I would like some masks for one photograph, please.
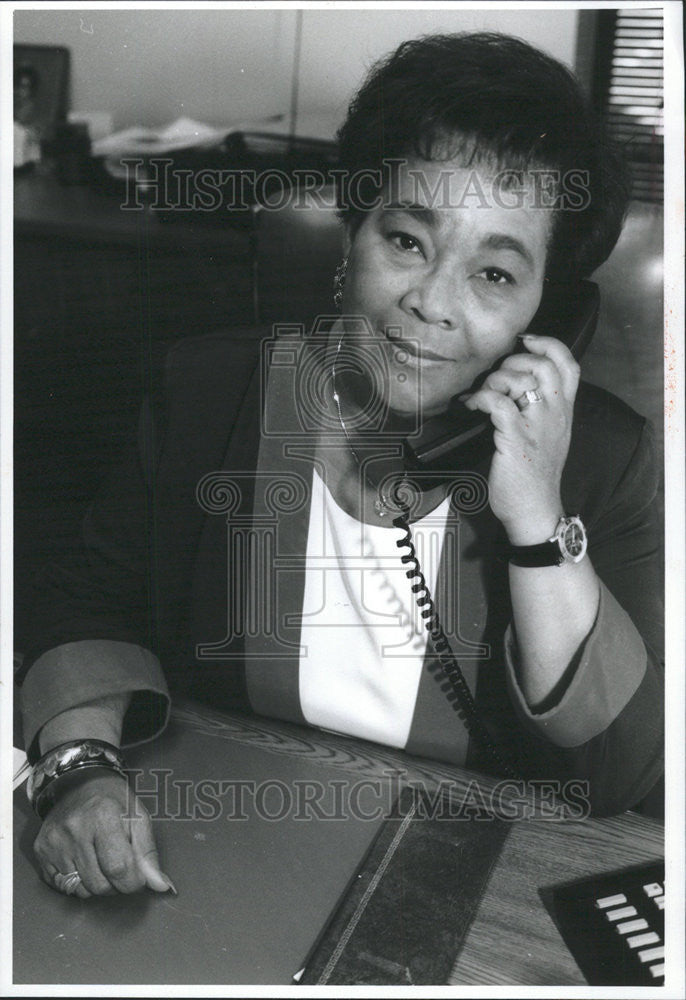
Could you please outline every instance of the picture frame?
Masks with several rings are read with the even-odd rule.
[[[13,115],[15,124],[30,132],[35,142],[41,146],[54,138],[57,125],[66,119],[69,99],[70,49],[62,46],[15,44],[13,48],[14,62],[13,85]]]

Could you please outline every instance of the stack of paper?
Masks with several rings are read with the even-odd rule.
[[[92,154],[97,157],[115,157],[162,154],[183,148],[209,146],[219,143],[235,126],[211,126],[188,118],[182,117],[167,125],[156,128],[133,126],[105,137],[93,143]]]
[[[31,770],[26,754],[21,750],[15,747],[13,750],[13,789],[16,789],[28,776]]]

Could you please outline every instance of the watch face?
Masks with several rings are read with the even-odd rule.
[[[564,529],[561,540],[563,549],[568,559],[576,562],[581,560],[585,554],[587,541],[585,530],[581,521],[577,518],[570,518]]]

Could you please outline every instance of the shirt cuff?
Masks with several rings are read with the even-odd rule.
[[[165,728],[169,719],[170,699],[166,682],[158,659],[151,651],[132,643],[90,639],[60,645],[43,653],[29,669],[20,691],[25,746],[30,760],[38,759],[33,745],[40,730],[50,719],[67,710],[108,695],[131,693],[132,698],[124,720],[121,746],[130,746],[150,740]]]
[[[529,707],[519,686],[515,666],[518,659],[517,645],[512,626],[508,626],[505,636],[505,656],[508,688],[516,710],[526,727],[558,746],[568,748],[580,746],[606,730],[628,703],[640,685],[647,668],[647,654],[642,638],[628,615],[601,581],[599,610],[596,621],[582,648],[578,665],[557,704],[543,712],[537,713]]]

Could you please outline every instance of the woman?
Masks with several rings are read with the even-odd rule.
[[[137,448],[88,517],[72,566],[46,570],[22,689],[26,741],[35,769],[32,794],[44,822],[34,846],[45,878],[58,889],[81,896],[171,887],[158,862],[149,822],[124,820],[127,789],[116,747],[150,738],[166,724],[167,677],[192,695],[503,773],[587,781],[591,808],[602,814],[628,808],[647,794],[662,772],[662,718],[656,530],[652,506],[657,483],[646,421],[607,393],[579,383],[579,367],[565,343],[546,334],[524,335],[545,293],[561,282],[571,291],[608,256],[619,234],[627,197],[623,167],[594,127],[576,84],[565,68],[522,42],[499,35],[432,36],[406,44],[375,69],[353,102],[339,135],[342,169],[339,195],[347,252],[335,279],[341,318],[305,340],[287,332],[260,345],[257,336],[210,337],[180,344],[169,356],[161,410],[145,408]],[[406,470],[405,449],[419,427],[453,406],[455,397],[490,423],[487,447],[451,459],[434,477]],[[457,661],[477,706],[474,719],[468,695],[442,690]],[[248,523],[255,555],[239,563],[235,538]],[[482,498],[467,514],[456,509],[465,482]],[[278,554],[260,575],[246,569],[269,548]]]

